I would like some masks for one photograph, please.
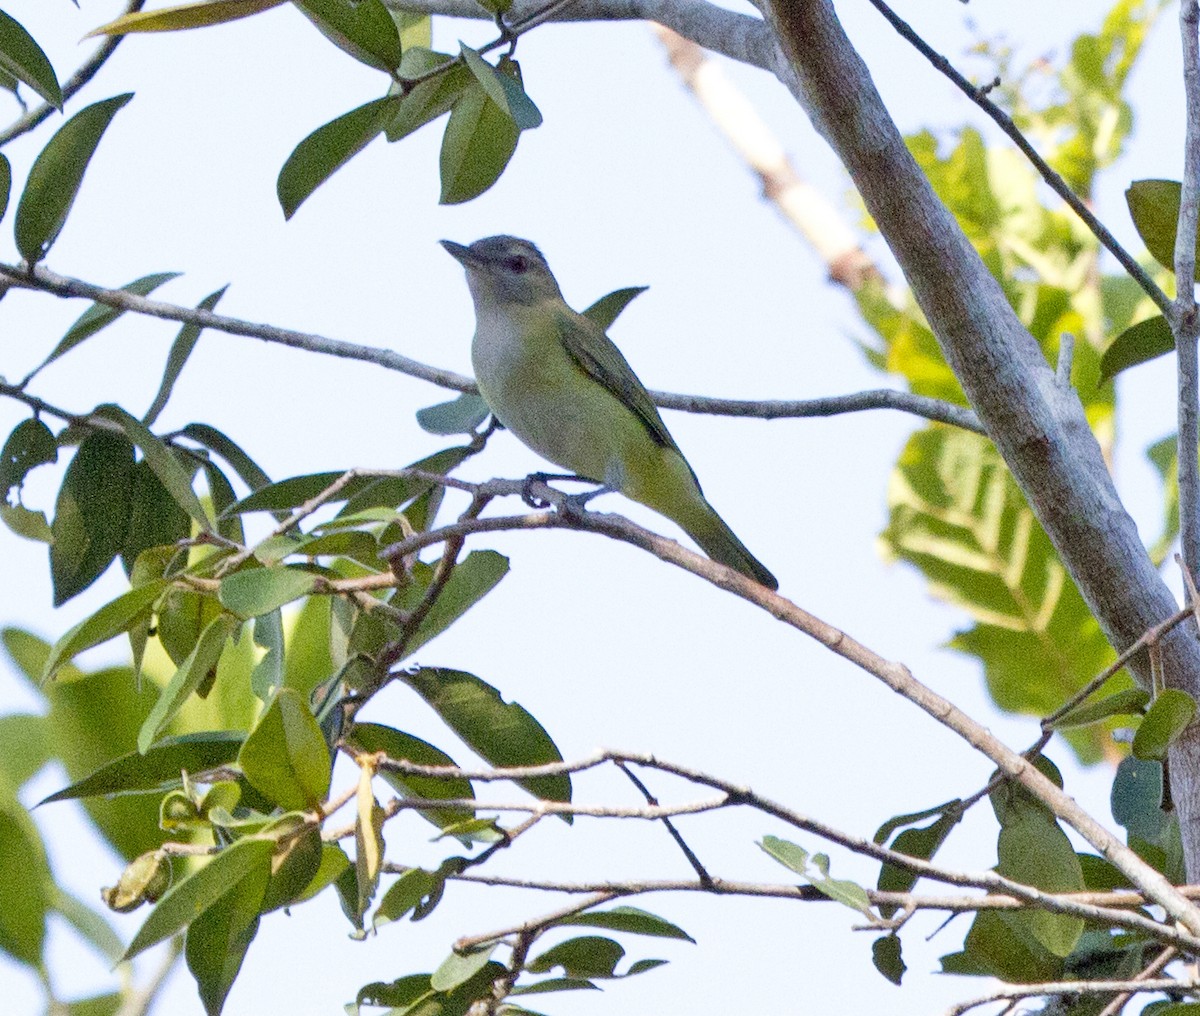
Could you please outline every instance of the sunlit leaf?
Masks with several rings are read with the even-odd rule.
[[[128,13],[93,31],[89,35],[121,35],[129,33],[186,30],[224,23],[257,14],[282,4],[286,0],[204,0],[204,2],[186,4],[153,10]]]

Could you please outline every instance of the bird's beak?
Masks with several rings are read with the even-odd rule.
[[[469,247],[447,240],[441,240],[440,243],[447,252],[465,267],[475,266],[481,263],[481,259]]]

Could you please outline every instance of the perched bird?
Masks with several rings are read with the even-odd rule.
[[[497,419],[530,448],[558,466],[617,491],[675,521],[712,558],[775,590],[778,581],[747,549],[705,499],[697,479],[648,394],[620,351],[597,324],[568,307],[543,255],[532,242],[509,236],[494,236],[466,246],[443,240],[442,246],[463,265],[475,304],[476,326],[471,358],[480,392]]]

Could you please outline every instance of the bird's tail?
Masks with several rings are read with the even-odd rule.
[[[736,570],[773,590],[778,589],[778,582],[774,576],[745,546],[729,527],[706,501],[701,501],[707,512],[693,511],[687,513],[688,517],[675,519],[710,558]]]

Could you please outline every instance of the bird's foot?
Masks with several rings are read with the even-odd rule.
[[[525,479],[522,490],[522,498],[526,504],[536,509],[551,508],[552,502],[534,493],[533,488],[536,483],[547,484],[552,480],[578,480],[583,479],[573,474],[555,474],[544,472],[536,472],[528,475]]]

